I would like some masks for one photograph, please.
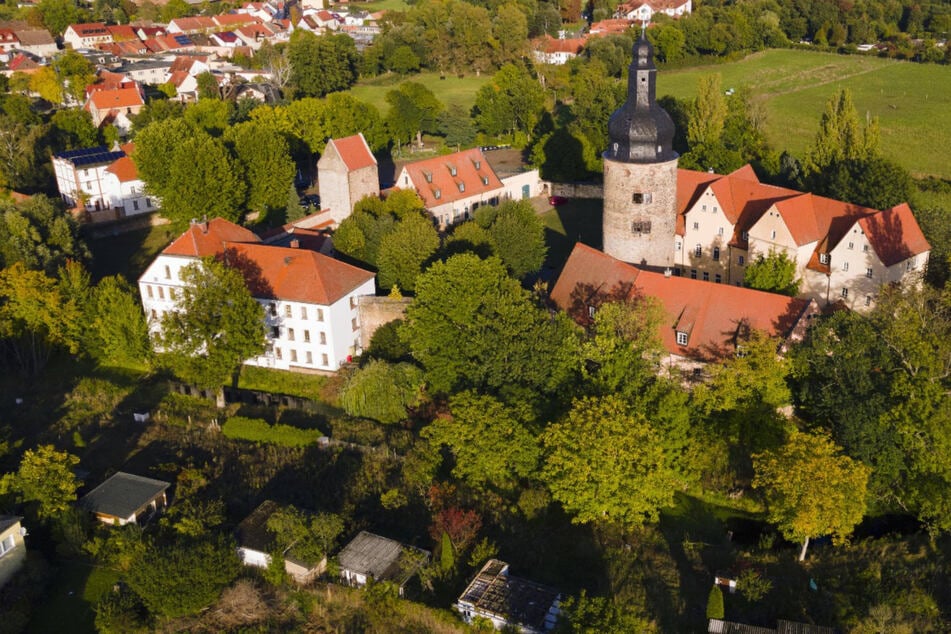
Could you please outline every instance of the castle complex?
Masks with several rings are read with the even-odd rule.
[[[629,68],[627,100],[609,120],[609,146],[604,156],[603,252],[639,267],[712,282],[743,286],[746,265],[759,255],[784,252],[796,263],[802,297],[816,300],[822,306],[835,302],[860,310],[873,306],[881,286],[916,281],[927,264],[930,247],[907,204],[880,211],[760,182],[749,165],[727,175],[679,169],[672,143],[674,128],[671,118],[656,102],[656,72],[652,46],[643,35],[634,45],[632,62]]]

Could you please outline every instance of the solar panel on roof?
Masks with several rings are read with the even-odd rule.
[[[109,151],[108,146],[103,145],[95,147],[69,150],[54,155],[61,158],[71,158],[88,154],[95,154],[107,152]]]
[[[191,45],[192,43],[191,39],[186,35],[181,34],[176,36],[175,34],[174,39],[178,44],[183,46],[187,45]]]

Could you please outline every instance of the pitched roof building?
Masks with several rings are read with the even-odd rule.
[[[63,43],[68,46],[74,49],[96,48],[97,44],[113,42],[113,37],[108,28],[104,23],[82,23],[69,25],[63,33]]]
[[[553,588],[525,579],[509,575],[509,564],[495,559],[489,559],[453,605],[467,623],[472,623],[475,618],[488,619],[496,629],[511,627],[525,634],[542,634],[554,628],[559,612],[560,593]]]
[[[576,318],[589,316],[608,299],[625,299],[637,295],[656,299],[665,313],[660,335],[668,356],[668,364],[683,367],[694,367],[693,362],[706,363],[733,355],[752,330],[759,330],[771,337],[792,341],[802,338],[812,316],[818,312],[816,301],[726,285],[719,286],[692,279],[643,270],[625,263],[584,244],[577,243],[551,293],[552,300],[561,308]]]
[[[225,220],[216,218],[206,222],[195,222],[157,257],[139,279],[140,296],[152,330],[158,331],[163,313],[177,309],[177,297],[184,285],[181,279],[181,269],[206,257],[216,257],[242,271],[252,295],[265,308],[266,352],[260,356],[246,360],[245,364],[293,370],[335,371],[358,351],[360,338],[359,296],[375,294],[375,274],[306,248],[312,243],[300,240],[289,240],[290,246],[264,244],[253,232]]]
[[[345,546],[337,556],[341,578],[348,584],[359,587],[366,585],[368,581],[390,581],[398,585],[400,596],[403,596],[404,587],[409,580],[428,559],[430,555],[428,551],[405,545],[397,541],[362,530],[354,539]],[[418,555],[417,566],[406,568],[404,555],[404,551],[410,551]]]
[[[355,203],[366,196],[378,196],[380,192],[377,161],[363,135],[359,134],[343,138],[329,140],[317,164],[320,186],[322,209],[328,213],[334,224],[338,224],[351,214]]]
[[[165,492],[169,487],[170,483],[155,479],[123,472],[117,472],[112,476],[80,499],[79,503],[80,507],[95,514],[98,519],[107,524],[124,525],[128,523],[135,523],[144,516],[166,506],[167,502]]]

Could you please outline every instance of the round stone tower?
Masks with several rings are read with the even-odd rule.
[[[674,126],[670,117],[656,102],[656,69],[653,59],[653,49],[643,33],[633,48],[633,59],[629,68],[627,101],[609,119],[609,148],[604,152],[603,243],[604,252],[618,259],[647,268],[659,270],[673,266],[677,215],[676,196],[678,154],[672,150]]]

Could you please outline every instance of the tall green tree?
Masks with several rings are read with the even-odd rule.
[[[810,172],[818,173],[834,163],[846,161],[867,159],[879,155],[879,140],[877,119],[869,121],[863,128],[860,124],[850,91],[843,89],[837,94],[830,98],[820,121],[815,143],[806,156],[806,167]]]
[[[418,214],[407,216],[396,225],[395,229],[381,240],[377,264],[379,268],[378,281],[380,288],[385,290],[397,285],[402,291],[415,292],[416,280],[422,271],[424,266],[439,248],[439,236],[431,221]]]
[[[653,425],[615,396],[578,399],[565,419],[552,425],[542,435],[546,456],[542,473],[554,499],[560,502],[575,523],[613,525],[629,530],[658,519],[660,510],[673,505],[674,493],[679,480],[664,450],[664,442]]]
[[[329,93],[347,89],[357,80],[359,56],[352,38],[343,34],[330,34],[317,36],[307,30],[296,30],[291,37],[287,49],[291,69],[290,84],[294,89],[297,96],[321,97]]]
[[[57,137],[57,145],[65,150],[94,147],[100,143],[101,136],[99,130],[93,125],[91,115],[87,110],[70,108],[56,111],[52,116],[51,122]]]
[[[53,274],[70,260],[84,262],[90,258],[88,249],[80,235],[78,225],[73,217],[64,211],[58,203],[43,195],[36,195],[24,202],[0,201],[0,266],[10,266],[16,262],[21,262],[28,268]]]
[[[544,225],[528,199],[517,201],[506,201],[497,207],[483,207],[476,211],[476,221],[487,230],[494,247],[494,252],[504,263],[513,277],[521,280],[531,273],[539,271],[544,263],[547,252]]]
[[[86,348],[93,357],[104,362],[148,362],[152,355],[147,324],[138,297],[137,291],[121,276],[111,276],[103,279],[96,285],[90,306],[86,342]]]
[[[687,138],[691,148],[701,145],[710,145],[719,141],[723,131],[728,112],[727,106],[722,87],[722,76],[716,73],[702,76],[699,80],[698,94],[692,103],[689,112]]]
[[[808,434],[794,431],[786,444],[776,450],[753,455],[755,474],[753,488],[762,489],[766,500],[768,518],[788,540],[803,542],[799,560],[804,560],[811,537],[831,534],[836,541],[843,541],[861,520],[866,510],[866,489],[870,468],[842,454],[840,449],[826,436]]]
[[[228,137],[233,146],[237,161],[242,167],[248,183],[248,209],[264,214],[286,209],[288,202],[288,187],[292,187],[295,171],[295,164],[291,158],[288,143],[283,136],[270,133],[264,126],[252,121],[247,121],[229,129]]]
[[[201,387],[219,388],[230,378],[236,379],[244,360],[263,353],[265,344],[264,309],[251,295],[242,273],[218,260],[208,258],[185,267],[179,273],[184,284],[176,301],[176,308],[163,314],[158,342],[162,351],[161,361],[183,379]]]
[[[57,451],[52,445],[41,445],[34,449],[30,449],[25,452],[16,472],[5,474],[0,482],[0,490],[4,493],[13,493],[21,503],[35,503],[37,517],[43,520],[48,520],[68,511],[76,501],[76,492],[81,483],[72,470],[80,463],[78,458],[66,452]]]
[[[476,119],[481,130],[490,135],[496,136],[506,132],[512,133],[519,132],[529,137],[538,121],[544,102],[543,90],[538,82],[524,68],[511,64],[506,64],[493,77],[491,81],[478,90],[475,101]]]
[[[387,424],[397,423],[408,418],[408,408],[419,404],[422,394],[422,373],[417,366],[407,363],[392,364],[379,360],[372,360],[349,377],[341,393],[340,400],[347,413],[353,416],[368,418]]]
[[[385,98],[390,107],[386,117],[386,122],[395,140],[399,143],[408,143],[415,137],[418,146],[422,146],[422,132],[436,132],[438,116],[445,106],[436,98],[434,93],[424,85],[417,82],[403,82],[395,89],[388,91]]]
[[[517,490],[521,480],[536,476],[541,453],[538,441],[521,420],[517,412],[492,397],[466,391],[456,395],[450,400],[448,416],[439,416],[420,433],[435,448],[448,447],[453,459],[453,475],[477,491],[489,486],[503,493],[510,493]]]
[[[58,78],[64,82],[65,95],[81,105],[85,102],[85,88],[96,81],[96,67],[81,54],[70,49],[68,49],[53,59],[52,64]]]
[[[801,280],[797,278],[797,268],[795,260],[788,255],[785,250],[771,251],[767,254],[758,254],[748,265],[744,273],[744,284],[749,288],[791,296],[798,296]]]
[[[446,262],[437,262],[417,278],[415,301],[408,309],[400,335],[409,345],[415,359],[423,365],[429,389],[435,394],[451,394],[468,388],[497,394],[507,401],[521,398],[528,402],[554,393],[569,379],[577,350],[576,334],[567,317],[558,314],[553,318],[544,310],[534,305],[528,294],[506,271],[500,260],[493,258],[483,260],[475,255],[466,253],[450,257]]]
[[[274,534],[278,547],[282,554],[291,553],[295,558],[308,562],[318,563],[332,551],[344,529],[344,523],[341,517],[333,513],[308,514],[292,506],[279,509],[266,520],[267,530]]]

